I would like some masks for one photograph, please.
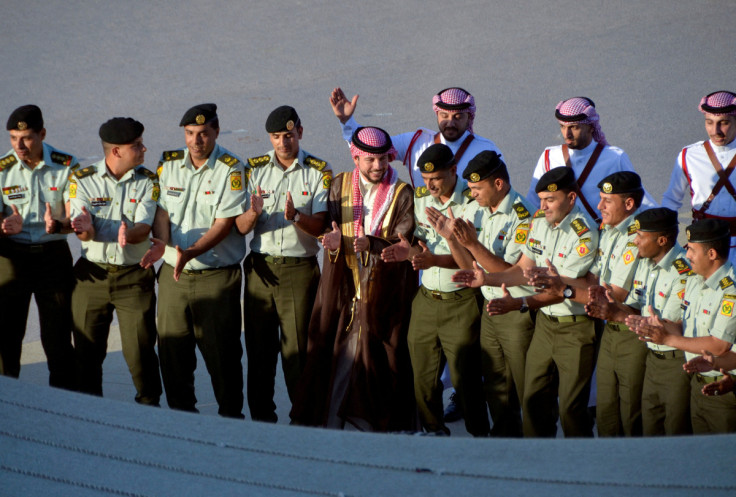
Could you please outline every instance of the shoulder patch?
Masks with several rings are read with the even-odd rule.
[[[626,247],[635,247],[636,245],[636,243],[632,242],[627,242]]]
[[[415,188],[415,197],[418,198],[427,197],[425,196],[429,195],[429,191],[427,187],[425,186],[420,186]]]
[[[221,155],[220,155],[217,160],[223,163],[229,167],[232,167],[240,163],[240,160],[226,153],[225,153]]]
[[[730,277],[726,276],[720,280],[720,289],[725,289],[734,285],[734,282]]]
[[[183,150],[175,150],[171,151],[167,151],[163,152],[161,161],[163,162],[183,159],[185,154]]]
[[[89,166],[79,169],[77,169],[73,174],[76,178],[80,179],[93,174],[96,172],[96,168],[93,166]]]
[[[63,165],[69,167],[72,163],[74,159],[73,156],[66,154],[58,152],[52,152],[50,155],[52,161],[58,164]]]
[[[18,159],[12,154],[11,154],[1,159],[0,160],[0,171],[2,171],[6,169],[8,169],[14,165],[18,162]]]
[[[471,189],[469,188],[467,188],[463,190],[462,193],[463,196],[471,201],[473,201],[475,200],[472,195]]]
[[[270,161],[270,159],[269,155],[264,155],[262,156],[254,157],[248,159],[248,162],[251,167],[258,167],[262,166],[266,164]]]
[[[636,223],[632,223],[631,226],[630,224],[627,231],[628,235],[634,235],[638,232],[637,231]]]
[[[675,259],[672,264],[679,274],[687,274],[691,272],[691,267],[685,258],[681,258]]]
[[[578,236],[578,237],[582,236],[586,232],[590,231],[585,222],[582,219],[578,218],[573,220],[572,220],[570,224],[573,229]]]
[[[305,158],[304,163],[309,166],[321,172],[326,168],[328,168],[328,164],[326,161],[322,160],[310,155]]]
[[[517,202],[512,206],[518,217],[518,218],[522,220],[530,217],[531,215],[524,205],[521,202]]]
[[[540,209],[536,211],[533,217],[534,219],[541,218],[545,217],[544,211],[541,209]]]
[[[137,167],[136,171],[141,174],[147,177],[153,181],[156,182],[158,181],[158,177],[157,174],[151,171],[144,166],[142,166],[138,168]]]

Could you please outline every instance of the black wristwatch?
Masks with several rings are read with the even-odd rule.
[[[563,292],[563,296],[565,299],[569,299],[573,297],[574,295],[574,291],[572,286],[568,285],[564,288]]]
[[[519,310],[520,313],[524,313],[528,312],[530,308],[529,307],[527,301],[526,296],[523,296],[522,299],[522,304]]]

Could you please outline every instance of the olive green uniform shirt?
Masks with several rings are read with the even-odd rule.
[[[54,219],[65,218],[65,204],[68,199],[68,176],[78,165],[78,160],[73,156],[62,152],[44,142],[43,147],[43,159],[33,170],[19,159],[15,152],[11,151],[0,160],[0,209],[5,217],[13,214],[11,205],[15,205],[23,219],[22,233],[8,237],[13,241],[26,244],[34,244],[66,239],[66,234],[46,234],[44,216],[46,209],[45,203],[49,202]]]
[[[633,279],[632,288],[624,304],[641,310],[641,316],[649,316],[649,306],[651,305],[663,319],[679,322],[683,316],[682,304],[686,283],[692,272],[689,264],[685,257],[685,251],[679,244],[675,244],[665,256],[656,264],[649,258],[640,259]],[[651,343],[647,343],[648,348],[659,351],[677,350],[673,347]]]
[[[256,193],[259,186],[263,192],[263,210],[257,221],[250,246],[253,252],[276,256],[299,257],[308,257],[315,256],[321,247],[318,239],[299,229],[292,221],[284,219],[284,210],[287,192],[291,193],[294,206],[300,212],[309,215],[327,211],[327,200],[332,177],[332,170],[328,164],[300,149],[297,159],[285,170],[276,161],[273,150],[266,155],[249,159],[250,177],[248,184],[249,193]]]
[[[560,275],[572,278],[578,278],[584,276],[589,270],[597,255],[599,236],[598,232],[589,216],[576,205],[557,226],[550,225],[544,217],[544,212],[540,210],[534,215],[527,242],[522,252],[535,262],[537,266],[546,267],[546,259],[550,260],[557,269]],[[547,306],[540,309],[544,314],[555,317],[586,314],[583,304],[567,299],[560,303]]]
[[[599,277],[599,282],[617,286],[630,292],[633,279],[638,263],[638,248],[633,241],[636,234],[635,217],[638,213],[638,210],[615,226],[604,225],[600,233],[599,247],[597,253],[598,255],[595,262],[589,271]]]
[[[143,256],[150,247],[150,242],[146,240],[136,244],[131,244],[121,247],[118,242],[118,236],[121,220],[131,229],[137,222],[152,226],[155,215],[158,192],[158,182],[154,173],[142,166],[128,171],[118,180],[108,169],[103,159],[93,165],[78,170],[69,177],[69,193],[72,219],[81,214],[82,207],[86,208],[91,215],[95,233],[92,241],[82,241],[81,255],[91,262],[127,266],[138,264]]]
[[[246,193],[247,178],[243,162],[220,145],[216,145],[206,163],[197,169],[191,163],[188,149],[164,152],[158,170],[161,191],[158,205],[170,215],[170,241],[163,258],[168,265],[175,266],[177,257],[175,247],[188,248],[210,229],[216,219],[234,217],[247,210],[249,203]],[[187,262],[185,270],[199,270],[224,267],[240,263],[245,254],[245,241],[233,226],[231,232],[220,242],[208,251]]]
[[[470,198],[466,183],[456,175],[456,185],[448,201],[443,203],[430,194],[426,186],[420,186],[415,189],[414,210],[416,224],[414,236],[424,241],[430,252],[436,255],[447,255],[452,254],[447,241],[438,233],[434,229],[429,222],[425,211],[426,207],[434,207],[447,216],[450,207],[455,217],[465,217],[466,208],[474,211],[474,207],[469,207],[476,202]],[[456,283],[452,282],[452,275],[458,270],[434,266],[423,270],[421,280],[423,286],[429,290],[445,292],[453,292],[459,290]]]
[[[523,248],[527,241],[532,218],[533,209],[526,199],[512,188],[498,206],[496,211],[492,212],[490,208],[477,206],[477,202],[472,203],[476,206],[476,211],[480,216],[480,220],[475,219],[475,224],[478,231],[478,239],[492,254],[512,265],[516,264],[521,256]],[[503,297],[503,292],[500,287],[484,286],[480,289],[485,299],[490,300]],[[508,287],[509,293],[514,297],[530,296],[534,294],[533,288],[527,286]]]
[[[734,319],[734,308],[736,304],[736,289],[734,268],[730,262],[725,263],[708,278],[704,280],[702,276],[696,274],[688,279],[682,304],[684,309],[683,328],[683,336],[688,337],[704,337],[710,335],[733,344],[736,340],[736,319]],[[700,355],[685,351],[686,360],[690,360]],[[709,371],[701,375],[708,376],[721,376],[719,371]],[[736,370],[730,370],[730,374],[736,374]]]

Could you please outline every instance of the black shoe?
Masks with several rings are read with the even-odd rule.
[[[463,419],[463,414],[459,405],[455,401],[456,397],[456,393],[452,393],[449,398],[449,402],[444,411],[444,422],[454,422]]]

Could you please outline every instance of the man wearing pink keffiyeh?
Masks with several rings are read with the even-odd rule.
[[[577,203],[583,209],[595,220],[600,221],[600,212],[597,207],[600,191],[597,186],[603,179],[611,174],[622,171],[636,172],[626,152],[617,147],[609,145],[600,126],[600,119],[593,101],[586,97],[574,97],[558,102],[555,111],[555,116],[559,124],[564,144],[547,147],[540,158],[534,171],[526,199],[537,209],[540,205],[535,189],[540,177],[552,168],[568,166],[573,169],[578,184],[579,192]],[[656,202],[646,190],[642,205],[643,209],[657,207]]]
[[[732,173],[736,165],[736,93],[725,91],[717,91],[702,98],[698,108],[705,118],[705,129],[709,139],[688,145],[678,154],[673,170],[669,186],[663,197],[662,206],[676,211],[682,206],[683,200],[689,192],[694,221],[706,218],[720,218],[729,222],[731,236],[729,261],[736,264],[736,178]]]
[[[410,239],[414,231],[413,192],[409,185],[398,179],[398,174],[389,164],[396,156],[390,136],[380,128],[360,127],[353,133],[350,147],[355,167],[354,171],[337,175],[331,185],[328,202],[328,212],[331,228],[322,238],[324,250],[323,270],[309,328],[307,360],[291,413],[293,423],[344,429],[346,423],[362,431],[393,431],[417,429],[410,362],[406,340],[412,300],[418,283],[409,262],[388,263],[381,260],[381,250],[399,241],[399,234]]]
[[[461,176],[469,160],[484,150],[495,151],[502,159],[503,156],[495,143],[474,133],[473,127],[476,111],[475,100],[472,94],[459,87],[451,87],[440,91],[432,98],[432,108],[436,115],[439,132],[423,128],[390,137],[396,149],[396,156],[409,170],[412,185],[416,188],[424,184],[418,164],[419,157],[430,145],[441,143],[447,145],[452,151],[457,163],[457,174]],[[349,141],[355,129],[360,126],[353,117],[358,99],[358,94],[348,100],[342,89],[338,87],[331,92],[330,102],[334,113],[340,121],[344,140]]]

